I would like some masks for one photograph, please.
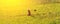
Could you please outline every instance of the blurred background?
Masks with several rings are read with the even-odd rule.
[[[0,24],[60,24],[60,0],[0,0]],[[28,8],[30,10],[32,15],[31,16],[27,16],[28,12]]]

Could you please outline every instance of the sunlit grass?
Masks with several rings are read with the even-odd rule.
[[[30,1],[25,0],[27,1],[23,0],[25,1],[17,0],[11,0],[13,1],[9,0],[1,0],[0,4],[1,2],[0,7],[0,24],[59,24],[60,22],[59,17],[60,19],[60,14],[57,13],[60,12],[60,8],[59,10],[60,6],[60,4],[58,3],[45,4],[37,5],[39,4],[37,4],[33,6],[29,4],[31,3],[27,3]],[[27,7],[28,9],[30,5],[31,6],[30,9],[31,9],[31,13],[32,15],[31,16],[27,16]],[[38,11],[33,11],[36,9]],[[51,12],[51,14],[48,13]],[[10,1],[11,1],[11,2],[10,3]],[[21,3],[20,4],[20,2],[21,2]],[[57,14],[57,15],[56,16],[56,14]]]
[[[58,13],[56,11],[60,12],[57,10],[56,11],[53,11],[51,9],[53,15],[46,15],[49,14],[49,11],[48,12],[46,12],[45,11],[43,12],[43,10],[39,12],[39,10],[37,10],[37,12],[35,12],[36,14],[33,13],[32,14],[31,16],[27,16],[27,15],[26,16],[22,16],[22,15],[5,15],[8,12],[4,11],[5,13],[3,16],[2,14],[0,15],[0,24],[54,24],[57,23],[58,24],[58,20],[57,19],[60,19],[58,18],[59,15],[58,16],[55,16],[54,12]],[[14,11],[11,12],[16,13]],[[45,12],[45,15],[43,15],[44,13]],[[34,12],[34,10],[31,11]],[[53,21],[55,21],[55,23]],[[59,8],[58,6],[60,5],[57,6]],[[40,13],[40,12],[42,12]],[[46,14],[46,13],[48,13]],[[48,4],[49,5],[49,4]],[[48,6],[47,6],[48,7]],[[54,6],[53,6],[54,7]],[[45,7],[44,7],[45,8]],[[52,8],[52,7],[51,8]],[[57,9],[57,8],[56,8]],[[55,21],[56,20],[56,21]]]

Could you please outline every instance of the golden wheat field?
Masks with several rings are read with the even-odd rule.
[[[57,2],[59,3],[53,3],[55,2],[51,3],[53,2],[49,3],[50,2],[44,3],[45,2],[39,3],[41,1],[35,0],[0,0],[0,24],[60,24],[60,3],[59,2],[60,0]],[[28,16],[28,8],[30,10],[31,14],[32,15]],[[45,1],[47,0],[43,0]]]

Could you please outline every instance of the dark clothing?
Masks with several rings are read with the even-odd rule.
[[[31,14],[30,10],[28,10],[28,16],[32,15]]]

